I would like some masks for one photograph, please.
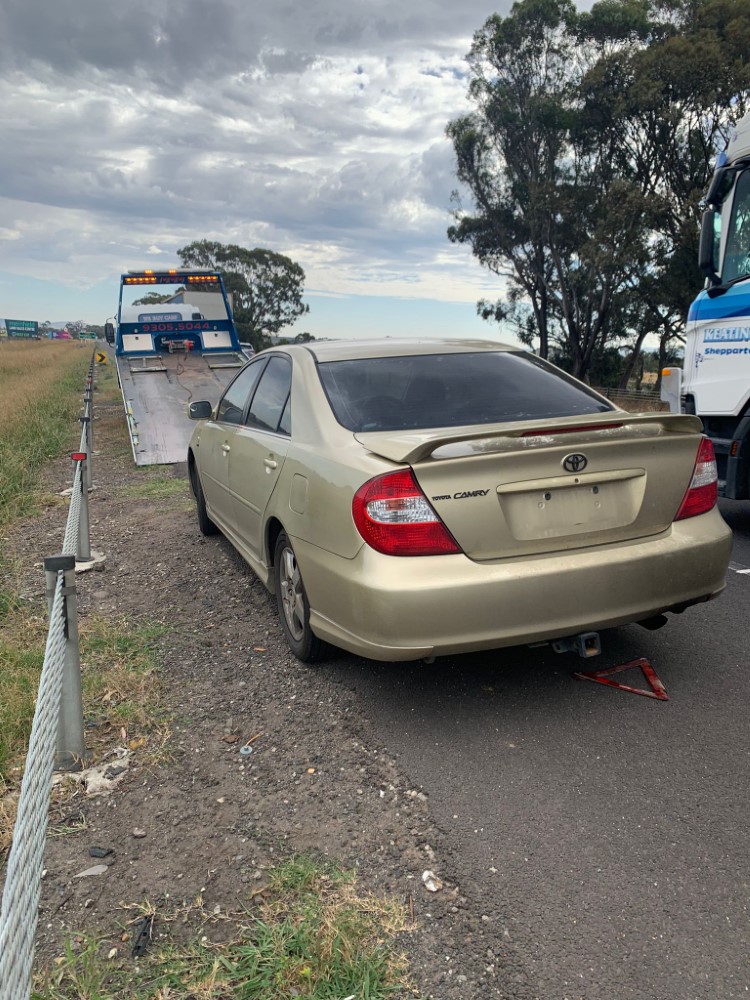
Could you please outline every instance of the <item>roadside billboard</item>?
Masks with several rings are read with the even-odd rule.
[[[8,337],[25,338],[37,338],[39,335],[39,325],[37,321],[15,320],[5,318],[5,324]]]

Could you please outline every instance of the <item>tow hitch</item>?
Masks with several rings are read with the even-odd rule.
[[[556,653],[575,652],[582,658],[589,658],[597,656],[601,654],[601,642],[599,633],[595,632],[587,632],[551,642],[553,649]]]

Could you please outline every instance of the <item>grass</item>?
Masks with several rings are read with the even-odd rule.
[[[236,932],[229,944],[209,944],[202,924],[202,937],[183,948],[169,942],[168,925],[177,915],[159,914],[149,903],[139,909],[140,914],[153,915],[155,927],[166,933],[167,943],[153,944],[144,957],[135,962],[129,955],[131,945],[111,947],[112,941],[80,940],[77,952],[70,944],[53,969],[43,975],[31,1000],[114,1000],[125,995],[140,1000],[164,1000],[181,997],[193,1000],[290,1000],[295,997],[317,1000],[384,1000],[415,995],[407,980],[405,959],[395,950],[396,937],[407,928],[406,907],[362,890],[355,875],[333,864],[298,855],[268,872],[267,885],[255,895],[256,911],[239,915]],[[209,920],[198,901],[197,910]]]
[[[0,688],[3,692],[3,697],[0,701],[0,779],[8,781],[10,763],[20,756],[28,742],[43,658],[43,647],[37,640],[29,647],[22,646],[8,637],[4,627],[0,634]]]
[[[132,449],[125,419],[123,401],[117,377],[116,365],[112,353],[107,364],[98,367],[94,403],[96,418],[95,431],[95,450],[102,451],[112,458],[121,458],[132,462]],[[96,479],[96,466],[94,466],[94,476]]]
[[[148,624],[133,628],[124,619],[87,618],[79,626],[81,651],[84,706],[90,723],[98,722],[98,728],[113,727],[126,730],[130,742],[140,740],[160,723],[162,718],[159,702],[158,666],[156,645],[166,630],[162,625]]]
[[[175,478],[163,471],[162,467],[147,467],[148,471],[144,470],[144,477],[141,482],[123,487],[120,491],[120,496],[128,498],[157,500],[178,498],[184,500],[192,505],[192,496],[187,480]]]
[[[0,531],[13,517],[29,515],[37,509],[39,498],[39,473],[48,460],[59,455],[66,446],[72,451],[80,439],[80,426],[75,418],[81,413],[86,372],[92,356],[89,346],[83,347],[75,342],[27,341],[0,341]]]

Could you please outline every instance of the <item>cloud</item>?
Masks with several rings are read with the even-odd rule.
[[[254,39],[257,35],[250,9],[221,0],[205,2],[182,0],[177,5],[161,0],[130,0],[125,5],[106,0],[57,0],[53,5],[44,0],[5,0],[0,16],[0,50],[3,65],[18,69],[40,66],[69,75],[93,69],[105,73],[139,75],[173,82],[190,79],[189,70],[200,77],[230,63],[234,65],[247,57],[240,46],[240,38]]]
[[[6,0],[0,9],[0,172],[4,178],[0,208],[0,270],[74,281],[84,261],[106,278],[151,256],[175,261],[177,247],[199,238],[266,246],[299,259],[320,291],[339,294],[359,285],[435,289],[443,296],[472,299],[487,280],[463,249],[449,246],[446,237],[450,192],[456,185],[452,152],[443,132],[449,119],[466,110],[465,55],[472,35],[494,8],[474,0],[459,6],[438,0],[420,0],[408,5],[392,0],[335,0],[264,4],[232,0],[153,0],[116,4],[111,0]]]
[[[236,73],[258,64],[261,52],[265,50],[264,66],[273,73],[293,72],[313,54],[367,53],[378,56],[408,52],[428,39],[437,52],[453,50],[457,39],[468,39],[494,9],[495,5],[469,0],[460,5],[437,0],[416,0],[408,5],[398,0],[336,0],[262,4],[231,0],[130,0],[125,4],[102,0],[5,0],[0,13],[0,65],[17,69],[27,68],[30,62],[66,74],[93,69],[106,73],[137,75],[180,83]]]

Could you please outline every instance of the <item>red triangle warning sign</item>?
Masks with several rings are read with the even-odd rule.
[[[639,658],[617,666],[589,672],[577,672],[573,674],[575,679],[592,681],[614,687],[627,692],[664,701],[669,700],[666,690],[647,659]],[[649,686],[650,690],[643,689],[619,683],[611,679],[612,675],[634,668],[641,670]]]

